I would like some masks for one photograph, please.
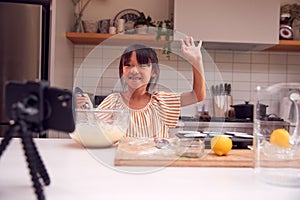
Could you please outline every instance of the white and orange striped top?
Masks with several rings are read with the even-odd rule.
[[[123,100],[120,93],[114,93],[105,98],[98,107],[98,109],[108,108],[129,109],[131,113],[130,125],[125,136],[130,137],[162,137],[166,138],[169,137],[168,131],[170,127],[175,127],[178,122],[180,113],[180,96],[179,94],[164,92],[154,92],[151,97],[151,99],[147,105],[143,108],[137,110],[129,108]]]

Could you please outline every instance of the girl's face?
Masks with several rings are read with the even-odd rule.
[[[153,77],[152,69],[152,65],[151,63],[147,64],[139,64],[136,57],[136,53],[134,50],[131,55],[129,63],[124,63],[123,68],[123,78],[126,83],[127,83],[128,87],[128,89],[135,89],[133,90],[143,87],[145,87],[145,91],[146,89],[147,85],[149,82],[152,75]]]

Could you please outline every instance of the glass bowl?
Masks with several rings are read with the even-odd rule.
[[[129,120],[130,116],[128,110],[114,109],[89,110],[82,110],[76,110],[76,128],[74,132],[70,134],[71,138],[72,138],[79,143],[86,147],[91,148],[99,148],[110,147],[121,139],[126,133],[127,129],[129,125]]]
[[[176,145],[176,155],[181,157],[192,158],[201,158],[205,156],[205,145],[204,138],[179,138]]]

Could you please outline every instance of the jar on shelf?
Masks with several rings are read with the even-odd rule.
[[[75,20],[72,30],[74,32],[84,32],[82,17],[82,14],[75,13]]]

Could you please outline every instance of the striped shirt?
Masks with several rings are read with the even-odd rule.
[[[145,107],[141,109],[133,109],[129,108],[123,100],[120,93],[114,93],[105,98],[102,102],[98,107],[98,109],[111,108],[125,109],[129,109],[131,113],[130,125],[125,136],[130,137],[162,137],[166,138],[169,137],[168,130],[169,132],[169,127],[175,127],[178,122],[180,113],[180,95],[174,93],[162,92],[156,92],[151,95],[151,99]]]

